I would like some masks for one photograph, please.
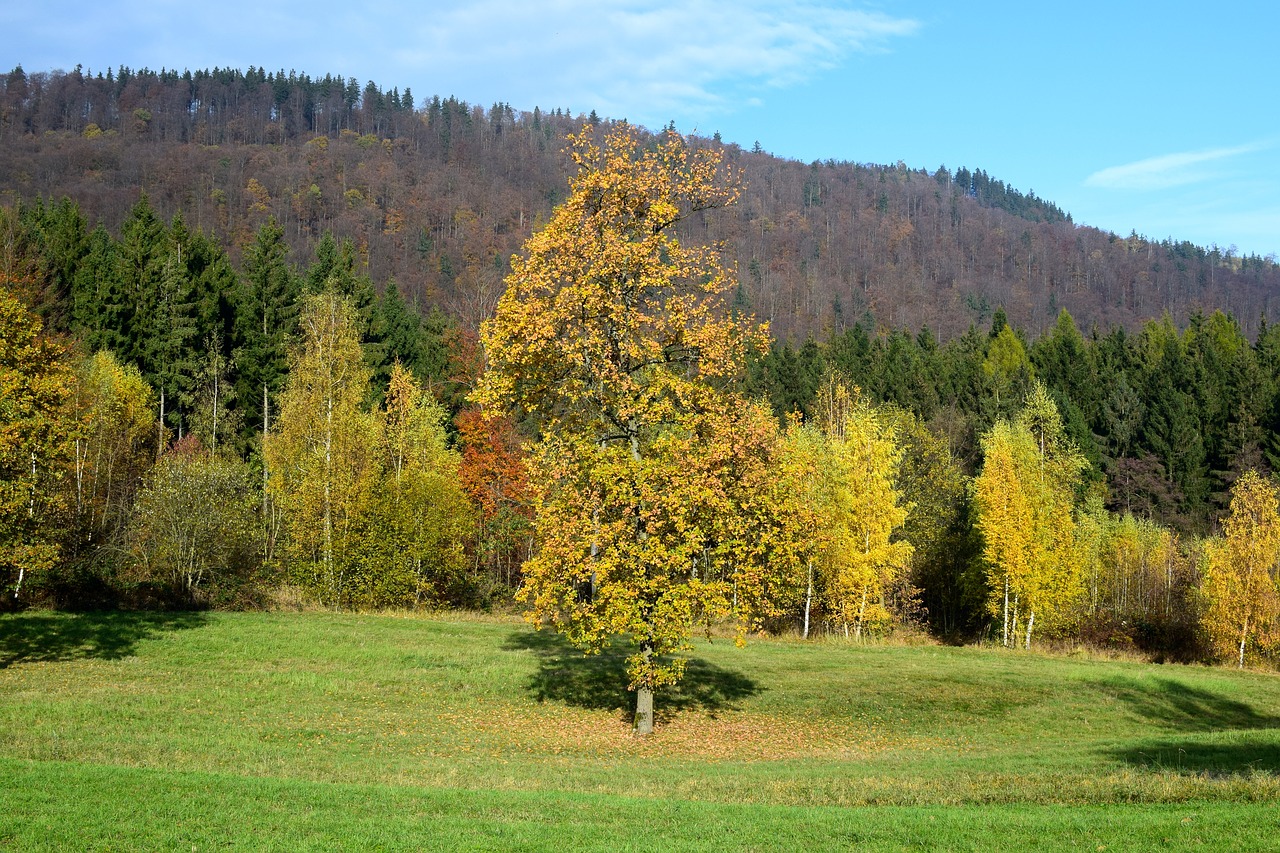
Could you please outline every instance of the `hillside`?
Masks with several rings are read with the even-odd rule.
[[[115,234],[143,191],[165,221],[181,210],[189,225],[227,244],[234,260],[270,216],[283,224],[294,264],[302,265],[325,234],[355,240],[370,278],[381,287],[392,279],[420,311],[436,307],[470,328],[491,312],[510,258],[562,195],[568,173],[562,138],[588,118],[559,110],[517,111],[507,104],[475,105],[327,75],[323,78],[261,69],[196,71],[25,72],[18,67],[0,80],[0,202],[71,197],[89,219]],[[723,240],[741,279],[739,302],[770,322],[776,336],[797,341],[861,323],[871,328],[931,328],[942,341],[953,339],[1003,306],[1011,323],[1035,336],[1049,328],[1061,309],[1069,310],[1081,327],[1136,326],[1167,311],[1180,325],[1198,309],[1220,309],[1239,318],[1244,332],[1252,337],[1262,316],[1279,317],[1280,268],[1274,262],[1176,242],[1122,237],[1077,224],[1051,202],[1018,191],[983,171],[834,162],[803,164],[728,144],[725,159],[740,172],[747,189],[740,205],[688,224],[700,239]]]

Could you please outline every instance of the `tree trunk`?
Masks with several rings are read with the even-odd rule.
[[[1246,617],[1239,644],[1238,663],[1238,669],[1243,669],[1244,658],[1249,627],[1249,621]]]
[[[633,726],[636,735],[646,736],[651,734],[653,730],[653,690],[652,685],[643,683],[636,688],[636,707]],[[653,652],[652,642],[646,641],[641,648],[641,653],[644,659],[646,672]]]
[[[262,445],[264,449],[263,456],[263,487],[262,500],[263,518],[267,518],[268,510],[268,492],[269,468],[266,459],[265,449],[267,442],[269,430],[269,409],[268,386],[264,382],[263,389],[263,414]]]
[[[653,691],[651,687],[642,685],[636,689],[636,709],[634,719],[634,732],[638,735],[646,736],[652,734],[653,728]]]
[[[164,446],[164,428],[165,406],[166,401],[164,388],[162,386],[161,390],[159,404],[159,424],[157,444],[157,460],[163,454]]]
[[[1034,621],[1034,611],[1031,611],[1028,618],[1025,643],[1025,649],[1029,651],[1031,647],[1032,632]]]
[[[1003,634],[1002,643],[1005,648],[1009,646],[1010,629],[1009,616],[1009,584],[1007,576],[1004,583],[1003,610],[1002,630]]]
[[[810,559],[807,564],[808,571],[807,580],[807,588],[804,609],[804,615],[803,638],[807,640],[809,634],[811,605],[813,594],[813,573],[812,560]]]

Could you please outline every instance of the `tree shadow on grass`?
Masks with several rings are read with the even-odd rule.
[[[1111,756],[1139,769],[1155,771],[1172,772],[1220,777],[1245,776],[1255,773],[1280,774],[1280,737],[1263,733],[1249,733],[1242,735],[1235,734],[1228,740],[1173,740],[1145,741],[1133,746],[1109,751]]]
[[[1136,714],[1162,729],[1189,736],[1147,740],[1109,751],[1110,755],[1138,768],[1222,776],[1232,776],[1257,772],[1280,773],[1280,716],[1260,711],[1247,703],[1169,679],[1142,681],[1126,679],[1110,679],[1096,684],[1101,691],[1122,701]]]
[[[139,641],[167,632],[200,627],[208,620],[204,613],[196,612],[118,612],[77,614],[53,612],[27,612],[0,617],[0,668],[27,662],[62,662],[86,659],[117,660],[133,655]]]
[[[532,651],[538,658],[538,669],[529,679],[526,690],[539,702],[554,701],[577,707],[595,710],[622,710],[630,714],[634,709],[634,695],[627,690],[626,659],[629,653],[625,648],[608,648],[595,655],[585,655],[559,635],[549,631],[519,631],[510,635],[503,647],[509,651]],[[689,658],[681,684],[656,690],[655,714],[659,718],[682,711],[701,710],[713,718],[719,711],[738,710],[740,701],[760,694],[764,690],[757,682],[738,672],[727,670],[699,658]]]
[[[1136,714],[1156,725],[1179,732],[1204,732],[1224,730],[1280,729],[1280,716],[1259,711],[1249,704],[1188,685],[1172,679],[1138,680],[1114,678],[1094,683],[1098,690],[1123,702]]]

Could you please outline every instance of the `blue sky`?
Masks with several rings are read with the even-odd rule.
[[[187,69],[262,66],[323,76],[327,72],[412,91],[418,100],[436,93],[487,106],[501,100],[520,110],[563,108],[696,132],[793,158],[976,168],[1061,206],[1082,224],[1264,255],[1280,253],[1280,116],[1275,91],[1280,78],[1280,5],[1269,2],[996,2],[950,3],[937,0],[711,2],[707,0],[480,0],[468,3],[335,2],[97,2],[0,0],[0,31],[6,33],[4,71],[20,63],[29,73],[82,66],[94,72],[117,66]]]

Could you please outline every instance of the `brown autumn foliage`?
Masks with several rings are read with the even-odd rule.
[[[192,228],[212,232],[229,245],[234,259],[269,215],[284,223],[294,262],[301,263],[324,232],[353,240],[372,281],[395,280],[410,305],[439,307],[469,328],[491,314],[512,256],[563,197],[570,166],[563,137],[581,126],[583,116],[426,98],[338,77],[216,69],[212,71],[26,72],[19,68],[0,79],[0,203],[70,196],[90,220],[115,232],[143,190],[164,220],[181,210]],[[800,339],[869,318],[880,328],[929,326],[941,340],[950,339],[1003,305],[1011,323],[1038,337],[1065,307],[1082,327],[1137,324],[1167,311],[1179,325],[1197,309],[1219,308],[1240,318],[1247,336],[1264,313],[1275,316],[1280,270],[1274,260],[1077,226],[1055,205],[1006,186],[984,172],[828,161],[805,164],[728,144],[723,159],[743,175],[743,201],[726,216],[693,216],[681,226],[698,242],[721,241],[742,285],[734,304],[754,311],[780,338]]]

